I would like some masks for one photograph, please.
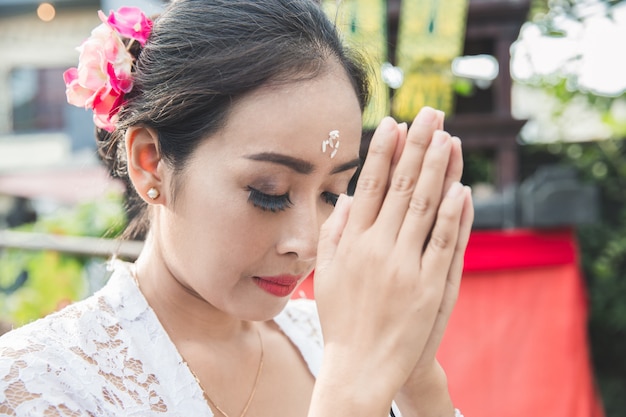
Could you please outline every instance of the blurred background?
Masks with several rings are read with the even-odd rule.
[[[452,396],[467,416],[626,416],[626,220],[626,92],[626,3],[618,0],[334,0],[321,2],[349,44],[366,51],[372,68],[375,97],[365,113],[363,156],[376,123],[387,113],[408,123],[423,104],[446,110],[446,130],[462,138],[466,165],[463,182],[473,187],[476,215],[459,302],[442,347],[441,359],[449,374]],[[0,334],[54,311],[99,289],[107,279],[106,261],[112,254],[133,260],[142,244],[116,240],[129,220],[124,207],[124,185],[111,179],[100,162],[95,148],[91,112],[67,105],[62,73],[78,63],[77,47],[100,22],[96,13],[129,5],[140,6],[148,15],[157,14],[167,1],[153,0],[0,0]],[[304,287],[297,295],[311,296]]]

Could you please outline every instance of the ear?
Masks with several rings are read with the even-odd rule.
[[[131,127],[126,131],[125,138],[125,142],[127,157],[127,164],[128,174],[139,196],[149,204],[160,203],[164,203],[164,184],[162,172],[163,166],[160,151],[157,132],[153,129],[142,127]]]

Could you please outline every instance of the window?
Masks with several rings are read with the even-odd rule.
[[[10,82],[10,88],[12,100],[13,131],[17,133],[36,131],[58,131],[64,129],[65,87],[62,76],[64,69],[58,68],[19,67],[11,71]]]

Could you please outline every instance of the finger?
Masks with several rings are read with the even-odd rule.
[[[450,271],[450,266],[458,244],[460,236],[462,214],[463,214],[466,207],[466,193],[463,186],[458,182],[453,184],[448,192],[442,201],[437,214],[437,218],[432,233],[425,250],[422,259],[422,276],[427,277],[437,277],[444,271],[446,279]],[[440,285],[441,290],[445,284],[445,279],[440,284],[432,283],[437,286]]]
[[[392,168],[396,167],[398,163],[405,146],[408,132],[408,127],[406,122],[398,124],[398,140],[392,160]]]
[[[422,358],[427,361],[435,357],[437,351],[446,329],[448,322],[458,298],[462,278],[465,254],[470,237],[474,214],[471,198],[471,190],[466,186],[463,191],[464,193],[464,204],[460,222],[459,234],[446,282],[443,296],[437,317]]]
[[[436,129],[439,130],[444,130],[444,124],[445,116],[445,112],[444,112],[440,110],[436,110],[437,114],[438,123]]]
[[[381,209],[380,220],[383,228],[390,230],[399,230],[410,199],[420,174],[425,155],[429,146],[436,127],[440,122],[436,111],[429,107],[423,107],[408,132],[404,149],[392,176],[387,195]]]
[[[366,159],[358,179],[355,189],[350,218],[347,225],[347,229],[364,230],[373,224],[378,215],[385,194],[390,168],[398,137],[398,129],[397,124],[391,117],[386,117],[381,122],[371,140]]]
[[[403,123],[398,124],[398,137],[396,147],[392,158],[390,170],[386,190],[388,191],[391,185],[391,180],[403,151],[406,142],[408,127],[404,121]]]
[[[453,183],[461,181],[463,170],[464,165],[463,161],[463,157],[461,145],[461,141],[458,137],[454,136],[452,139],[452,148],[444,182],[443,193],[445,195]]]
[[[334,258],[341,237],[349,216],[350,208],[353,198],[341,193],[336,203],[334,210],[322,226],[320,230],[320,235],[318,245],[316,270],[318,274],[328,267]]]
[[[421,265],[420,283],[418,284],[431,300],[433,309],[429,333],[426,339],[418,364],[430,362],[434,356],[439,345],[443,332],[441,321],[447,322],[447,317],[442,316],[441,306],[446,292],[447,281],[452,271],[451,266],[458,246],[461,220],[464,206],[464,187],[459,183],[454,183],[442,202],[437,214],[437,220],[433,229],[432,236],[420,261]],[[404,245],[400,246],[405,250],[404,257],[416,257],[415,248]]]
[[[471,229],[473,221],[474,214],[471,196],[471,190],[466,185],[463,189],[463,207],[461,215],[458,238],[448,276],[446,294],[450,297],[444,297],[441,309],[444,313],[451,313],[453,307],[456,302],[460,285],[464,262],[464,257],[471,233]]]
[[[417,247],[423,248],[434,223],[442,198],[445,174],[447,169],[451,152],[452,142],[450,135],[442,131],[435,131],[431,145],[426,154],[421,172],[409,201],[404,205],[405,213],[400,213],[402,224],[398,236],[398,244],[413,248]]]

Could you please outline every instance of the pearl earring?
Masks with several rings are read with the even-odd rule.
[[[158,190],[154,187],[151,187],[147,192],[148,197],[154,200],[158,198],[160,194]]]

